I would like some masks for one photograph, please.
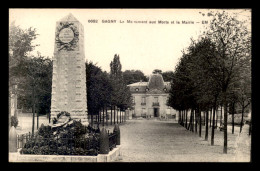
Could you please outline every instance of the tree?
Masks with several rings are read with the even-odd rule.
[[[227,154],[227,107],[228,103],[227,98],[227,94],[230,90],[230,86],[236,82],[240,80],[239,75],[244,68],[250,66],[251,56],[251,35],[243,21],[239,21],[235,16],[228,15],[225,11],[221,12],[211,13],[209,14],[213,16],[209,29],[206,33],[205,36],[209,38],[216,46],[217,54],[211,58],[211,62],[212,74],[221,75],[221,77],[216,77],[216,80],[218,83],[222,93],[224,109],[224,145],[223,152]]]
[[[51,99],[51,95],[52,73],[52,62],[50,59],[42,57],[43,56],[39,56],[37,57],[28,57],[24,62],[22,67],[20,67],[21,76],[25,79],[20,84],[20,88],[17,90],[21,93],[19,93],[19,105],[27,107],[32,108],[33,117],[32,128],[32,134],[34,133],[35,121],[35,112],[37,112],[37,117],[40,113],[44,113],[50,112]]]
[[[154,69],[152,73],[155,74],[162,74],[162,70],[158,69]]]
[[[231,102],[231,97],[230,93],[234,91],[235,84],[242,80],[241,75],[246,68],[250,68],[251,54],[251,36],[241,21],[237,20],[234,16],[230,16],[223,12],[219,12],[215,13],[209,13],[213,16],[213,20],[211,21],[209,30],[196,41],[192,40],[191,44],[183,54],[175,70],[173,79],[171,85],[170,97],[167,104],[169,105],[177,110],[195,109],[195,113],[199,119],[200,127],[199,134],[201,137],[201,111],[207,111],[213,108],[213,121],[211,141],[211,145],[214,145],[215,113],[219,104],[224,105],[224,145],[223,152],[227,154],[227,107]],[[206,129],[205,140],[208,137]],[[195,126],[195,133],[197,129],[197,123]]]
[[[129,84],[135,83],[141,81],[146,81],[144,82],[148,81],[147,78],[142,71],[138,70],[125,70],[123,73],[123,77],[124,83],[128,85]]]
[[[174,72],[172,71],[165,71],[167,72],[162,72],[162,76],[165,82],[171,82],[173,78],[174,74]]]
[[[113,59],[110,64],[110,76],[114,79],[122,79],[122,70],[121,72],[122,66],[120,62],[120,58],[119,55],[115,54]]]
[[[121,72],[122,64],[121,66],[119,55],[116,55],[116,53],[113,59],[110,64],[110,79],[113,89],[111,97],[111,105],[115,105],[121,108],[122,109],[124,109],[131,106],[131,94],[129,89],[125,83],[124,83],[122,75],[122,70]]]
[[[245,110],[251,103],[251,72],[250,68],[245,68],[244,72],[241,75],[241,79],[237,87],[238,87],[237,91],[238,90],[237,94],[238,96],[238,102],[241,107],[241,115],[240,132],[241,134],[242,130],[242,129],[244,121],[244,116]]]
[[[87,89],[87,101],[88,111],[89,115],[94,115],[98,114],[99,110],[106,105],[110,105],[111,101],[111,96],[113,88],[108,75],[104,72],[101,69],[101,68],[91,62],[87,62],[85,63],[86,67],[86,75],[87,85],[86,83]]]
[[[19,83],[19,79],[21,75],[20,68],[23,64],[24,61],[28,55],[28,52],[31,52],[37,45],[33,45],[32,42],[37,37],[36,30],[31,27],[27,29],[24,30],[20,28],[21,27],[15,25],[15,22],[12,22],[10,26],[9,33],[9,85],[11,86],[15,77],[18,81],[18,85]]]
[[[28,56],[28,52],[32,51],[37,45],[33,45],[32,42],[36,38],[37,34],[36,33],[36,29],[31,28],[23,30],[18,26],[15,25],[15,22],[12,22],[9,28],[9,98],[11,97],[12,89],[13,85],[16,84],[19,90],[21,84],[25,79],[23,76],[24,73],[21,69],[23,68],[25,61]],[[18,99],[19,97],[19,91],[17,91],[18,95]],[[10,120],[10,112],[9,114],[9,122]],[[19,104],[19,99],[18,102]],[[10,104],[8,105],[11,106]],[[10,98],[9,101],[10,102]]]

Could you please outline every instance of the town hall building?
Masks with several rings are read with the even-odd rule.
[[[142,117],[151,118],[155,117],[166,118],[175,118],[177,113],[172,107],[168,106],[167,107],[167,102],[169,95],[170,85],[171,87],[170,82],[164,82],[162,75],[158,73],[150,75],[149,80],[148,82],[142,82],[142,81],[128,85],[129,88],[131,93],[133,102],[132,115],[134,117]]]

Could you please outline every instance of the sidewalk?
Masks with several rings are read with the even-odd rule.
[[[235,150],[236,156],[236,161],[250,161],[251,142],[251,137],[252,136],[248,135],[249,129],[249,125],[245,124],[242,130],[242,132],[238,134],[236,141],[236,152]]]

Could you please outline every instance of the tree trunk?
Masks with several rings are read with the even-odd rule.
[[[100,124],[101,120],[101,110],[99,110],[98,115],[98,124]]]
[[[181,124],[183,127],[183,111],[181,111]]]
[[[206,126],[206,114],[204,110],[203,114],[204,118],[204,126]]]
[[[180,110],[180,125],[182,125],[182,110]]]
[[[180,118],[180,114],[178,110],[178,123],[179,125]],[[176,116],[177,117],[177,113]],[[176,119],[177,119],[177,118],[176,118]]]
[[[39,110],[37,110],[37,131],[39,128]]]
[[[35,121],[35,104],[33,104],[33,112],[32,125],[32,135],[34,135]]]
[[[35,119],[35,87],[33,87],[33,112],[32,125],[32,135],[34,135]]]
[[[191,127],[190,128],[193,133],[193,108],[191,111]]]
[[[201,137],[202,126],[202,122],[201,117],[202,119],[201,115],[201,112],[199,108],[199,137]]]
[[[181,126],[181,110],[179,110],[179,123]]]
[[[105,107],[106,116],[105,114],[106,118],[105,116],[106,120],[106,126],[108,126],[108,116],[107,107]]]
[[[222,124],[222,118],[223,120],[222,113],[222,104],[221,106],[221,110],[220,123],[220,127]]]
[[[181,118],[180,109],[178,113],[179,119],[178,117],[178,122],[180,125]]]
[[[115,120],[116,117],[116,109],[117,111],[116,106],[114,106],[114,125],[115,123],[116,118]]]
[[[232,134],[234,134],[234,117],[235,107],[235,103],[232,103]]]
[[[217,129],[218,125],[218,109],[216,107],[216,120],[215,129]]]
[[[91,114],[91,127],[93,127],[93,114]]]
[[[211,144],[213,147],[214,143],[214,137],[215,123],[215,119],[216,105],[217,98],[215,96],[215,100],[213,110],[213,118],[212,123],[213,121],[212,126],[211,140]]]
[[[242,106],[242,113],[240,127],[240,134],[242,131],[243,124],[244,110],[244,106]]]
[[[190,114],[190,119],[188,127],[188,130],[192,131],[191,130],[192,118],[192,110]]]
[[[103,126],[104,128],[105,115],[105,110],[103,106],[103,117],[102,115],[103,121]]]
[[[183,110],[183,127],[185,127],[185,118],[186,114],[185,116],[185,110]]]
[[[121,122],[121,114],[122,116],[121,112],[121,108],[120,111],[120,124]]]
[[[181,109],[181,124],[183,127],[183,111]]]
[[[187,120],[188,116],[188,110],[185,110],[185,128],[188,129],[188,124],[187,126],[188,123],[187,122],[188,118]]]
[[[208,117],[209,113],[207,109],[206,114],[206,124],[205,137],[206,142],[208,139],[208,119],[209,115]]]
[[[224,142],[223,153],[227,154],[227,144],[228,146],[227,139],[227,117],[228,119],[227,107],[226,94],[225,90],[223,94],[224,98],[223,96],[224,102],[224,129],[223,127],[224,133]]]
[[[195,133],[197,133],[197,110],[195,110]]]
[[[210,114],[210,128],[211,126],[212,114],[212,109],[211,107]]]
[[[110,121],[111,119],[111,126],[112,124],[112,118],[113,120],[112,113],[112,104],[111,106],[111,116]]]
[[[118,123],[118,108],[116,113],[117,117],[117,125]]]

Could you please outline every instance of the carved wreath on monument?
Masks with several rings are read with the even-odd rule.
[[[57,27],[56,37],[55,39],[57,46],[57,47],[59,51],[65,49],[63,50],[71,51],[76,50],[74,49],[78,46],[79,36],[79,32],[77,26],[73,25],[75,24],[71,22],[60,22],[60,23]]]

